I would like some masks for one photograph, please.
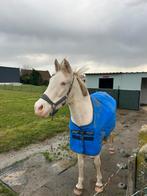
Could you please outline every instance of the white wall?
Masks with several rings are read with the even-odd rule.
[[[86,75],[86,84],[87,88],[98,88],[99,84],[98,86],[98,75]]]
[[[141,90],[141,83],[142,77],[147,77],[147,73],[131,73],[127,74],[112,74],[108,75],[108,73],[107,76],[107,77],[112,78],[114,78],[114,82],[113,89],[118,89],[118,88],[122,90]],[[99,86],[99,78],[104,78],[104,76],[106,76],[106,75],[98,75],[99,74],[95,75],[86,75],[86,83],[88,88],[98,88]]]
[[[140,90],[141,88],[141,74],[119,74],[121,75],[116,75],[114,79],[114,89],[118,89],[118,88],[122,90]]]

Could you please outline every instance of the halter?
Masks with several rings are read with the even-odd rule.
[[[41,98],[46,101],[50,106],[51,104],[52,112],[51,111],[50,115],[52,118],[56,113],[58,111],[57,106],[61,104],[63,105],[61,106],[65,105],[67,100],[72,88],[74,80],[74,75],[73,73],[73,78],[68,91],[66,95],[58,100],[58,101],[54,103],[46,94],[43,94]]]

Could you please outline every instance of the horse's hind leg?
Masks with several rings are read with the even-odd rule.
[[[102,192],[103,190],[102,178],[101,169],[100,171],[101,164],[100,155],[97,155],[96,157],[95,155],[94,162],[96,170],[96,177],[97,179],[95,189],[96,192]]]
[[[80,154],[76,155],[78,156],[78,167],[79,171],[78,182],[76,185],[75,190],[74,188],[74,193],[77,195],[81,195],[82,193],[83,186],[84,176],[84,155]]]
[[[115,149],[113,144],[114,140],[114,136],[115,135],[111,134],[109,140],[110,144],[108,145],[110,145],[109,149],[109,153],[112,154],[116,153],[115,152]]]

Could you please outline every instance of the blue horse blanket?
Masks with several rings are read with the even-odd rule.
[[[70,146],[71,150],[77,153],[82,154],[93,156],[94,156],[100,153],[102,146],[103,139],[108,137],[113,129],[114,129],[116,121],[116,102],[110,95],[105,92],[97,92],[90,95],[93,108],[93,119],[91,123],[87,125],[81,126],[76,125],[70,118],[70,120],[69,124],[70,134]]]

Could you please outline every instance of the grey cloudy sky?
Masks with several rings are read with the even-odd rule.
[[[147,0],[74,0],[0,0],[0,65],[21,66],[27,66],[45,69],[48,65],[52,65],[55,58],[61,60],[65,57],[70,61],[72,65],[89,65],[93,70],[104,71],[122,71],[126,70],[139,71],[147,71]]]

